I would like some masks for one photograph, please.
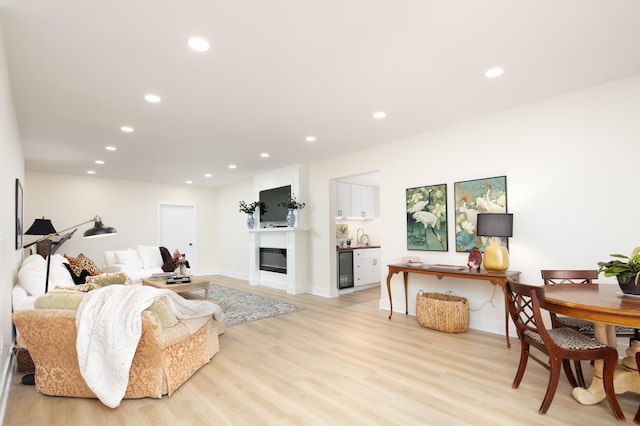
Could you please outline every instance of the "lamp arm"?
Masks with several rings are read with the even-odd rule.
[[[88,223],[94,222],[98,222],[100,221],[100,217],[98,216],[94,216],[94,217],[88,220],[73,226],[64,229],[55,233],[52,233],[45,236],[39,239],[34,242],[28,245],[32,245],[39,242],[47,240],[51,240],[55,237],[60,235],[60,234]],[[24,246],[27,247],[29,246]]]

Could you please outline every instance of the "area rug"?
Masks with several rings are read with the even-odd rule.
[[[222,302],[226,319],[226,326],[230,327],[241,324],[270,317],[297,311],[303,308],[281,301],[265,297],[252,293],[223,286],[211,284],[209,288],[209,299],[215,299]],[[204,290],[188,292],[200,298],[204,297]]]

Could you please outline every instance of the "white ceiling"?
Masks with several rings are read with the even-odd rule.
[[[250,178],[256,174],[298,163],[307,163],[421,133],[429,130],[640,72],[640,0],[466,0],[181,0],[0,0],[0,17],[27,170],[85,174],[90,168],[99,176],[182,184],[191,179],[194,185],[218,187]],[[212,47],[206,54],[190,51],[185,43],[192,34],[208,38]],[[498,65],[505,68],[504,75],[491,81],[483,77],[486,69]],[[146,93],[156,93],[162,97],[162,103],[151,106],[142,99]],[[386,120],[373,120],[372,113],[381,109],[388,113]],[[136,128],[132,135],[119,132],[123,124]],[[318,137],[314,144],[304,141],[309,134]],[[104,151],[107,144],[119,148],[115,153]],[[94,165],[96,159],[105,160],[105,165]],[[234,171],[226,167],[231,163],[238,165]],[[269,158],[260,158],[262,152],[271,153]]]

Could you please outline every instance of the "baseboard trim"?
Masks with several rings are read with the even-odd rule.
[[[10,356],[9,361],[6,365],[7,369],[3,375],[5,379],[1,385],[0,404],[0,424],[4,424],[4,418],[5,414],[10,390],[14,375],[17,358],[16,352],[12,350]]]

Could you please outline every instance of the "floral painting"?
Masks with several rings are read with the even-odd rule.
[[[507,213],[507,193],[506,176],[501,176],[454,183],[455,210],[455,226],[456,252],[468,252],[476,248],[483,252],[487,241],[487,237],[478,237],[476,233],[477,213]],[[502,238],[503,245],[507,246],[507,238]]]
[[[448,251],[447,216],[447,191],[446,184],[433,185],[406,189],[407,250],[443,251]]]

